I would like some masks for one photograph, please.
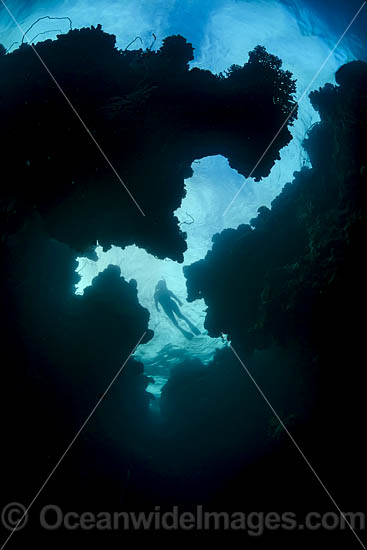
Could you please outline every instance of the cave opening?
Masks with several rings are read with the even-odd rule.
[[[317,113],[311,111],[311,106],[306,106],[301,120],[293,130],[295,138],[281,153],[281,160],[276,163],[269,176],[260,183],[252,179],[247,179],[230,167],[227,159],[220,155],[205,157],[192,163],[193,176],[185,180],[186,194],[175,214],[181,229],[186,232],[187,249],[182,264],[169,259],[159,259],[135,245],[124,248],[113,246],[106,252],[98,245],[95,250],[98,260],[79,256],[77,270],[80,280],[75,288],[76,294],[83,294],[85,288],[91,285],[94,278],[110,265],[118,266],[125,281],[136,280],[139,303],[150,312],[149,329],[154,330],[154,337],[149,343],[139,346],[133,357],[143,363],[145,372],[152,380],[147,389],[158,399],[173,366],[194,358],[206,365],[211,361],[216,350],[228,346],[225,334],[220,338],[210,338],[205,327],[206,303],[202,300],[187,302],[186,280],[182,269],[203,258],[211,248],[213,236],[227,228],[236,228],[256,217],[258,209],[263,206],[270,207],[272,201],[280,192],[287,179],[291,180],[294,171],[309,163],[307,155],[302,149],[301,140],[296,137],[301,134],[300,124],[306,132],[308,121],[317,118]],[[162,278],[183,303],[182,312],[202,333],[188,341],[164,314],[157,311],[154,302],[154,290],[157,283]],[[226,214],[223,208],[240,192]]]

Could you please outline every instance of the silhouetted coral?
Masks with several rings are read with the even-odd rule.
[[[3,466],[9,473],[12,487],[3,485],[4,494],[20,493],[25,500],[34,490],[34,485],[40,485],[99,401],[114,379],[114,383],[98,407],[98,411],[85,428],[70,465],[72,469],[90,446],[96,462],[88,464],[88,473],[84,482],[76,471],[65,473],[53,486],[61,499],[67,499],[68,491],[64,481],[69,475],[69,483],[80,483],[89,496],[80,494],[80,498],[105,498],[111,489],[105,476],[105,486],[97,488],[91,485],[91,480],[106,464],[112,446],[127,450],[118,468],[120,477],[126,467],[126,457],[139,443],[140,425],[146,421],[149,402],[142,365],[132,359],[122,368],[139,340],[144,344],[152,338],[152,331],[148,329],[149,312],[138,303],[136,286],[129,284],[121,277],[119,268],[111,265],[95,279],[83,296],[75,295],[75,284],[80,280],[75,271],[76,266],[75,253],[65,245],[49,238],[44,232],[40,221],[34,216],[25,229],[10,237],[1,257],[1,293],[2,327],[1,342],[5,369],[1,378],[7,393],[1,401],[2,418],[9,418],[3,429],[3,441],[13,449],[26,449],[27,468],[20,468],[25,458],[21,451],[3,459]],[[117,492],[122,490],[116,477],[112,482]]]
[[[353,260],[354,248],[359,246],[361,224],[365,214],[363,197],[366,174],[365,150],[367,111],[366,97],[367,83],[367,64],[360,62],[354,62],[341,68],[336,74],[341,87],[326,84],[323,89],[310,94],[312,104],[320,113],[321,121],[310,130],[304,144],[312,163],[312,169],[304,169],[296,174],[292,184],[288,183],[269,209],[265,207],[260,208],[257,218],[251,220],[251,225],[243,225],[236,229],[228,229],[213,237],[213,247],[205,259],[185,268],[189,299],[204,298],[208,306],[206,325],[211,335],[229,334],[230,338],[247,350],[269,346],[274,339],[283,345],[292,341],[309,342],[317,337],[318,317],[327,295],[335,289],[347,263],[357,261],[358,255]]]
[[[191,164],[197,158],[220,153],[228,157],[231,165],[244,175],[248,175],[284,120],[296,106],[293,97],[295,86],[290,73],[281,69],[281,61],[259,46],[250,55],[249,62],[224,76],[197,69],[189,70],[189,63],[193,58],[193,47],[181,36],[166,37],[159,51],[116,50],[114,35],[105,34],[100,26],[71,31],[57,39],[38,43],[35,48],[42,61],[27,43],[9,54],[0,56],[2,76],[0,112],[2,123],[1,153],[4,187],[1,194],[9,213],[3,223],[5,235],[17,230],[34,209],[39,212],[50,235],[82,252],[99,242],[106,249],[112,245],[123,246],[134,243],[161,258],[168,257],[181,261],[186,248],[185,233],[181,232],[173,212],[179,207],[184,196],[184,179],[192,175]],[[289,143],[291,135],[286,126],[273,144],[264,160],[255,170],[254,176],[257,180],[268,174],[282,147]],[[143,211],[145,218],[125,189],[125,184]],[[77,112],[78,117],[60,90],[59,85]],[[91,133],[87,134],[78,116],[84,121]],[[91,136],[96,139],[104,154],[99,151]],[[117,178],[104,153],[122,180]],[[297,113],[295,109],[287,124],[291,123]],[[57,83],[50,76],[43,63],[49,68]]]
[[[250,364],[261,348],[270,352],[278,345],[293,359],[301,381],[306,376],[314,377],[315,396],[309,398],[309,419],[306,425],[292,425],[291,433],[302,449],[307,449],[309,460],[317,465],[319,475],[338,485],[340,493],[347,502],[355,501],[362,502],[362,491],[350,488],[357,487],[366,457],[363,438],[364,422],[361,407],[364,397],[365,324],[362,320],[366,307],[364,256],[366,223],[366,202],[367,166],[365,144],[367,140],[367,63],[354,62],[341,68],[336,75],[339,86],[327,84],[321,89],[310,94],[311,102],[320,114],[321,121],[310,129],[304,143],[313,167],[296,173],[293,182],[285,185],[282,192],[272,203],[271,209],[263,207],[251,224],[225,230],[213,238],[213,246],[204,259],[185,268],[189,300],[204,298],[208,307],[205,325],[211,335],[227,334],[245,364]],[[276,472],[282,471],[288,455],[285,449],[280,453]],[[275,360],[269,380],[275,375],[282,364]],[[279,379],[273,387],[278,387],[288,380],[288,375]],[[266,381],[260,379],[260,388],[266,388]],[[254,370],[254,377],[259,383],[259,372]],[[288,418],[294,418],[295,405]],[[265,396],[269,396],[272,388],[265,390]]]

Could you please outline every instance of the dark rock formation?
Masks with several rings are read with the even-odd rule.
[[[232,66],[225,76],[197,69],[189,70],[189,63],[193,58],[193,47],[181,36],[167,37],[157,52],[149,50],[120,51],[115,48],[115,37],[104,33],[100,26],[73,31],[36,45],[35,49],[56,80],[57,85],[31,47],[25,44],[10,54],[0,56],[2,79],[0,90],[0,114],[2,122],[0,149],[4,185],[1,194],[3,231],[5,235],[17,230],[35,208],[41,215],[51,236],[83,253],[98,242],[107,249],[112,245],[123,246],[134,243],[161,258],[168,257],[181,261],[186,245],[173,213],[180,205],[184,194],[184,179],[192,175],[191,164],[197,158],[221,153],[229,159],[231,166],[247,176],[272,138],[294,106],[295,83],[289,72],[281,70],[281,61],[258,45],[244,67]],[[279,150],[290,142],[290,131],[285,127],[254,174],[257,180],[267,175],[279,155]],[[142,215],[60,91],[58,84],[70,101],[146,215]],[[291,125],[297,113],[296,108],[289,120]]]
[[[251,362],[254,350],[267,349],[270,353],[276,344],[296,358],[300,368],[299,377],[313,376],[316,392],[308,406],[311,419],[299,431],[291,430],[298,443],[326,485],[338,487],[338,493],[345,506],[363,507],[363,491],[358,488],[366,457],[363,438],[365,418],[361,415],[364,391],[365,324],[363,320],[366,303],[364,258],[366,222],[366,195],[367,163],[365,145],[367,138],[367,63],[353,62],[341,68],[336,74],[337,86],[329,84],[310,94],[312,104],[320,114],[321,121],[310,129],[304,143],[313,167],[296,173],[294,181],[285,185],[281,194],[273,201],[271,209],[261,207],[257,218],[235,230],[226,230],[213,238],[213,247],[205,259],[185,268],[189,300],[204,298],[208,308],[205,325],[211,335],[227,334],[243,360]],[[289,474],[287,454],[281,453],[277,465],[285,478]],[[274,360],[274,374],[280,366]]]
[[[8,473],[9,487],[3,482],[3,494],[13,498],[17,493],[21,502],[27,502],[41,485],[99,400],[140,339],[143,344],[151,339],[153,333],[147,327],[150,313],[138,303],[136,287],[121,278],[119,268],[110,266],[94,280],[83,296],[75,296],[74,287],[77,281],[75,253],[65,245],[49,238],[43,230],[41,221],[34,217],[23,231],[9,237],[7,249],[3,250],[1,267],[2,285],[1,301],[2,321],[1,347],[3,356],[2,383],[6,390],[1,401],[2,431],[3,442],[9,451],[3,455],[3,471]],[[84,430],[61,477],[56,477],[51,487],[62,500],[70,496],[69,485],[79,486],[80,495],[74,498],[95,499],[114,491],[121,494],[121,479],[126,473],[126,453],[131,454],[139,443],[140,426],[146,421],[149,400],[142,365],[130,359]],[[106,470],[115,471],[112,487],[105,477],[104,486],[98,487],[98,478]],[[93,486],[89,485],[93,476],[97,478]],[[93,459],[87,457],[91,452]]]
[[[310,130],[304,144],[312,164],[312,169],[304,169],[295,175],[294,182],[286,184],[280,195],[273,201],[271,209],[262,206],[256,219],[251,220],[251,225],[242,225],[237,230],[229,229],[213,237],[213,247],[205,259],[185,268],[189,299],[204,298],[208,306],[206,325],[212,337],[227,333],[233,342],[248,350],[259,349],[269,346],[273,340],[282,345],[295,341],[309,343],[325,336],[325,325],[319,323],[322,310],[326,315],[333,295],[337,300],[336,310],[346,292],[350,292],[348,274],[357,284],[362,273],[359,268],[362,225],[365,214],[365,201],[366,159],[365,150],[367,111],[366,99],[367,81],[367,65],[361,62],[353,62],[341,68],[335,76],[340,86],[328,85],[310,95],[313,106],[320,113],[321,121]],[[345,312],[343,307],[338,314],[340,321],[344,318]]]

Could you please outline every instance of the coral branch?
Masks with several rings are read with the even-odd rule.
[[[139,39],[140,40],[142,45],[143,45],[143,41],[142,41],[141,37],[138,36],[133,39],[135,40],[133,40],[126,46],[125,51],[127,51],[130,46],[137,40]]]
[[[30,43],[33,43],[39,36],[53,32],[57,32],[62,33],[62,30],[58,29],[53,29],[51,30],[42,32],[37,34],[34,38],[30,40]]]
[[[11,50],[14,45],[19,44],[19,42],[17,41],[15,42],[13,42],[10,47],[6,50],[6,54],[7,53]]]
[[[150,47],[149,46],[149,51],[151,51],[157,39],[156,35],[153,33],[152,32],[153,40],[153,41]]]
[[[28,33],[36,24],[42,20],[48,19],[51,20],[68,20],[70,25],[70,29],[71,31],[73,27],[72,20],[68,17],[57,17],[45,16],[36,20],[27,30],[24,34],[22,39],[21,43],[23,46],[25,38]]]
[[[182,222],[181,225],[188,224],[186,225],[190,225],[194,223],[195,221],[192,215],[187,212],[186,211],[187,216],[189,216],[190,217],[192,221],[190,222]]]

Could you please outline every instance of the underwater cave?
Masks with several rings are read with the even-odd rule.
[[[122,535],[133,544],[140,536],[208,536],[246,534],[245,544],[307,548],[312,544],[363,545],[364,492],[361,478],[364,470],[363,361],[364,325],[359,321],[365,298],[362,264],[365,224],[367,96],[366,7],[359,2],[278,0],[204,0],[179,2],[163,0],[40,0],[24,1],[0,0],[0,93],[2,180],[1,197],[3,400],[3,548],[31,540],[39,544],[85,544],[88,529],[103,541]],[[315,509],[320,513],[320,527],[312,529],[306,522]],[[360,524],[344,515],[346,510],[358,510]],[[278,527],[271,529],[265,519],[275,513]],[[59,526],[44,527],[56,511]],[[281,514],[292,509],[292,527]],[[335,519],[335,528],[329,528],[323,514]],[[92,527],[84,527],[83,513],[87,514]],[[259,510],[256,525],[248,519]],[[204,510],[204,527],[196,522]],[[74,527],[67,522],[72,509]]]

